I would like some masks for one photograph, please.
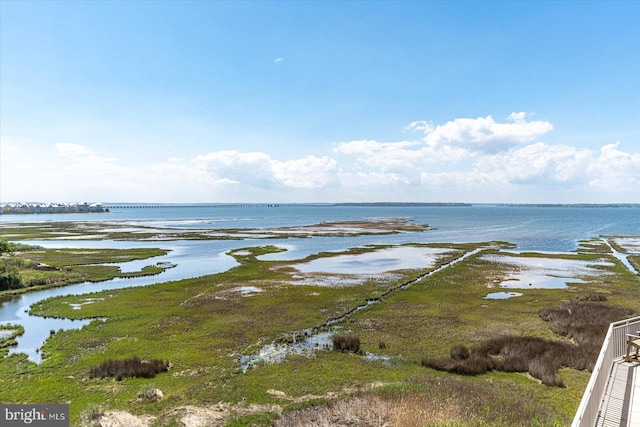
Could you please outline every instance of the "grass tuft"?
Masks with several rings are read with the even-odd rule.
[[[157,373],[166,372],[169,368],[169,363],[158,359],[142,360],[136,356],[122,360],[108,360],[104,362],[99,366],[90,370],[89,374],[90,378],[99,378],[114,377],[119,381],[126,377],[132,377],[153,378]]]

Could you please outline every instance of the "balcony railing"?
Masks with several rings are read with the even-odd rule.
[[[614,361],[622,357],[626,354],[627,342],[626,334],[630,333],[635,334],[640,330],[640,316],[612,323],[611,323],[603,343],[601,350],[585,392],[571,427],[594,427],[599,415],[601,404],[612,369]]]

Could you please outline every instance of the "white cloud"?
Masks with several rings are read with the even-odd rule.
[[[626,189],[632,192],[640,186],[640,153],[629,153],[621,151],[617,148],[620,143],[604,145],[599,151],[588,150],[566,145],[552,145],[544,143],[535,143],[506,153],[484,158],[477,163],[477,170],[491,177],[498,184],[510,184],[544,188],[562,187],[583,188],[585,192],[591,187],[617,192]]]
[[[67,201],[147,201],[170,202],[207,201],[371,201],[376,200],[419,201],[444,201],[593,202],[622,201],[637,202],[640,185],[640,152],[624,151],[622,143],[605,144],[598,150],[538,141],[554,127],[545,121],[530,121],[525,113],[513,113],[501,124],[489,117],[471,119],[459,118],[437,126],[425,121],[412,122],[406,129],[422,132],[415,140],[381,141],[366,139],[334,144],[329,154],[275,159],[268,152],[227,150],[205,153],[183,158],[171,157],[159,162],[123,160],[103,154],[87,145],[66,142],[37,147],[35,142],[2,140],[2,200]],[[32,171],[25,176],[25,167]]]
[[[307,156],[300,159],[291,160],[283,162],[276,161],[272,162],[271,167],[274,180],[288,187],[297,188],[319,188],[328,184],[332,179],[334,175],[337,161],[327,156],[320,158],[313,156]]]
[[[245,184],[264,188],[272,186],[273,182],[270,164],[272,160],[269,155],[261,152],[252,152],[244,153],[229,150],[231,151],[224,151],[214,152],[196,156],[192,162],[201,175],[211,182],[232,182]]]
[[[380,142],[373,140],[360,140],[336,144],[333,149],[334,153],[346,155],[351,162],[350,169],[341,161],[341,170],[352,170],[358,174],[344,174],[359,185],[388,187],[392,185],[419,186],[425,189],[441,190],[446,194],[464,194],[472,199],[482,193],[486,201],[491,201],[498,193],[520,197],[527,194],[555,196],[549,189],[575,190],[579,198],[590,192],[589,188],[620,192],[621,188],[632,189],[640,185],[640,153],[634,154],[620,151],[617,144],[605,145],[599,153],[589,149],[562,144],[551,144],[535,140],[553,130],[551,123],[540,121],[527,121],[526,113],[511,113],[505,123],[497,123],[490,117],[471,119],[456,119],[438,127],[427,121],[415,121],[404,129],[424,131],[424,139],[419,141]]]
[[[602,147],[597,158],[589,165],[588,172],[591,179],[589,184],[595,187],[617,187],[619,186],[636,189],[635,199],[637,200],[640,196],[640,162],[640,152],[634,153],[628,153],[618,150],[619,142],[613,144],[609,144]]]
[[[335,153],[347,155],[355,158],[354,167],[357,169],[370,168],[384,172],[395,171],[405,171],[409,168],[422,167],[423,162],[427,161],[429,156],[421,145],[419,141],[408,141],[385,143],[368,140],[362,140],[336,144],[333,149]]]
[[[204,174],[217,181],[225,180],[232,182],[259,187],[266,188],[277,186],[282,186],[294,188],[316,188],[326,185],[329,181],[336,166],[336,161],[328,156],[321,157],[309,156],[299,159],[293,159],[282,162],[271,158],[268,154],[259,152],[242,153],[237,151],[221,151],[198,156],[192,161]]]
[[[559,184],[584,181],[587,167],[592,157],[592,151],[564,145],[551,145],[539,142],[515,150],[484,158],[476,163],[479,171],[491,176],[498,182],[517,184],[529,184],[540,185]]]
[[[82,145],[70,143],[59,143],[55,145],[58,152],[61,156],[68,157],[76,157],[89,156],[94,154],[87,147]]]
[[[85,169],[89,166],[93,171],[97,166],[104,168],[114,164],[117,160],[117,158],[101,156],[95,153],[86,146],[72,143],[59,143],[55,145],[58,154],[66,163],[74,168],[80,168]]]
[[[436,127],[428,126],[424,127],[425,136],[424,141],[431,147],[435,149],[442,149],[446,147],[451,149],[460,148],[472,152],[491,154],[507,150],[521,144],[533,141],[543,135],[553,130],[552,124],[545,121],[534,121],[526,122],[526,113],[511,113],[508,123],[498,123],[490,116],[473,119],[465,118],[459,118]]]
[[[389,190],[388,186],[405,185],[411,185],[411,180],[404,175],[397,173],[367,172],[348,172],[340,174],[341,187],[349,189],[361,190],[365,188],[375,189],[387,191]]]
[[[415,130],[420,131],[426,133],[430,132],[434,130],[434,126],[433,123],[422,120],[418,120],[420,121],[415,121],[410,123],[410,124],[405,127],[405,131],[411,131]]]

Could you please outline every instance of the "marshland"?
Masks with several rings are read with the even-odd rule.
[[[13,274],[25,287],[4,291],[1,321],[0,401],[11,403],[44,402],[70,404],[72,425],[100,425],[118,421],[132,425],[373,425],[569,425],[582,395],[608,323],[640,312],[640,277],[620,259],[639,265],[640,229],[635,209],[583,208],[498,208],[448,207],[342,208],[295,207],[297,215],[257,212],[208,217],[154,218],[136,218],[115,212],[94,221],[48,221],[14,222],[3,219],[0,231],[7,244],[2,259],[2,274]],[[20,340],[31,333],[30,326],[40,334],[27,345]],[[82,323],[48,327],[57,321]]]

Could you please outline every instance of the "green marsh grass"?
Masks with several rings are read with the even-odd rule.
[[[274,405],[293,418],[298,411],[311,411],[356,398],[369,408],[372,402],[383,402],[391,413],[395,403],[417,412],[440,400],[449,403],[461,425],[513,425],[509,408],[517,407],[528,425],[566,425],[574,414],[589,377],[589,372],[563,368],[557,371],[566,388],[547,387],[523,373],[490,372],[480,377],[460,377],[420,366],[422,357],[448,355],[453,345],[472,347],[503,334],[569,342],[550,329],[550,324],[539,316],[540,309],[557,308],[563,300],[573,300],[581,295],[605,294],[608,304],[637,310],[640,279],[619,266],[608,268],[610,275],[595,277],[566,289],[525,289],[521,297],[499,300],[484,300],[492,285],[506,276],[509,267],[487,262],[478,254],[402,289],[386,293],[426,271],[404,271],[389,283],[369,282],[347,287],[324,287],[292,284],[293,263],[257,261],[257,255],[279,249],[261,246],[234,255],[242,264],[221,274],[143,287],[115,290],[88,295],[49,299],[31,310],[36,314],[74,318],[102,318],[78,330],[61,331],[45,342],[42,365],[31,364],[22,354],[4,358],[0,364],[0,400],[4,402],[71,402],[71,425],[80,425],[82,414],[99,404],[103,410],[124,410],[133,414],[158,416],[167,425],[179,423],[171,410],[185,405],[208,406],[224,402],[234,405]],[[380,360],[369,361],[357,354],[318,350],[312,358],[293,356],[280,364],[258,366],[243,373],[239,368],[239,356],[251,354],[279,337],[319,325],[385,293],[381,301],[349,315],[340,324],[341,332],[359,337],[362,351],[394,357],[390,363]],[[170,360],[173,368],[158,374],[151,381],[166,397],[157,402],[143,402],[136,396],[151,383],[146,378],[90,379],[89,370],[108,360],[132,358]],[[255,413],[236,412],[227,419],[228,425],[272,425],[279,416],[266,408]],[[244,296],[236,290],[246,285],[262,289],[260,294]],[[467,251],[484,244],[440,245]],[[97,300],[74,311],[69,303],[80,303],[88,297]],[[599,259],[603,254],[579,254],[580,259]],[[446,425],[442,415],[434,417],[433,425]],[[288,398],[277,397],[267,391],[281,390]]]
[[[140,271],[122,273],[116,263],[147,259],[164,255],[169,251],[162,249],[152,248],[112,249],[59,249],[25,248],[20,251],[0,259],[0,272],[10,269],[15,272],[21,285],[15,289],[0,291],[0,296],[69,285],[87,281],[96,282],[108,280],[117,277],[127,278],[141,276],[159,274],[169,266],[159,265],[151,265],[143,267]]]

